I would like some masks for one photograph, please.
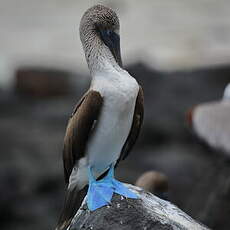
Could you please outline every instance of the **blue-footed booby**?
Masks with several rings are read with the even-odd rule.
[[[230,157],[230,82],[226,87],[224,91],[223,97],[221,100],[212,102],[203,103],[194,107],[188,112],[187,116],[189,124],[192,126],[196,134],[213,148],[223,150]]]
[[[64,140],[64,147],[63,156],[65,180],[67,187],[64,209],[59,220],[57,229],[66,229],[77,210],[78,194],[88,185],[87,202],[88,208],[92,211],[110,203],[113,193],[117,193],[128,198],[137,198],[136,194],[129,191],[124,184],[118,181],[114,177],[114,168],[121,160],[125,159],[135,143],[140,131],[143,119],[144,108],[143,107],[143,93],[142,89],[135,79],[125,70],[122,68],[122,64],[120,50],[119,19],[113,10],[102,5],[96,5],[87,10],[82,17],[80,24],[80,37],[92,79],[90,88],[80,100],[76,106],[72,114],[68,123]]]

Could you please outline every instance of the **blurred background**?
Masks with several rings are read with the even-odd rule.
[[[198,139],[192,130],[186,123],[185,114],[188,109],[200,103],[221,99],[225,87],[230,81],[230,0],[166,0],[162,1],[138,0],[95,1],[83,0],[0,0],[0,151],[0,229],[31,230],[54,229],[63,204],[64,194],[64,184],[62,162],[62,153],[63,139],[68,119],[75,104],[89,85],[90,78],[80,41],[78,30],[80,19],[86,9],[99,2],[116,10],[121,22],[121,41],[123,61],[125,67],[139,82],[143,87],[145,95],[145,120],[141,135],[131,155],[117,170],[117,176],[123,181],[134,183],[141,174],[149,170],[156,170],[165,174],[169,181],[169,200],[193,217],[213,229],[230,229],[230,163],[228,154],[212,148]]]

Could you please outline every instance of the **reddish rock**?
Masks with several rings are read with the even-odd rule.
[[[45,97],[65,95],[69,93],[70,91],[70,73],[64,71],[48,69],[38,68],[37,67],[33,68],[29,68],[21,68],[17,70],[16,75],[16,81],[15,88],[16,92],[18,92],[26,95],[38,97]]]

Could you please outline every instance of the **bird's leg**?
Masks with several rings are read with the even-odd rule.
[[[92,169],[89,165],[88,169],[89,185],[89,186],[87,194],[87,202],[88,208],[92,211],[93,211],[101,207],[109,204],[112,198],[113,194],[113,189],[110,182],[104,179],[107,179],[105,178],[101,180],[97,181],[96,180],[93,175]]]
[[[110,167],[110,169],[108,173],[108,175],[110,178],[114,191],[116,193],[127,198],[131,198],[136,199],[138,198],[138,196],[127,188],[123,183],[119,181],[114,178],[114,168],[115,164],[113,163]]]
[[[111,201],[114,192],[123,196],[127,198],[132,198],[137,200],[138,196],[127,188],[125,185],[114,178],[114,164],[110,164],[109,170],[106,176],[102,179],[97,181],[94,177],[93,174],[92,169],[90,166],[88,167],[89,187],[87,195],[87,202],[88,208],[92,211],[93,211],[103,206],[108,205]]]

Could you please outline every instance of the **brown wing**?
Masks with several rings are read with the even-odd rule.
[[[64,140],[63,158],[64,170],[65,182],[67,183],[69,182],[69,178],[73,168],[76,163],[80,158],[84,157],[86,144],[89,137],[91,133],[92,128],[97,120],[101,110],[103,102],[103,99],[99,92],[91,90],[84,95],[75,108],[73,113],[68,123]]]
[[[120,160],[124,160],[128,155],[135,143],[139,135],[141,127],[143,122],[144,110],[144,97],[142,88],[140,86],[137,98],[134,112],[133,121],[129,135],[122,149],[120,157],[118,160],[118,163]]]

